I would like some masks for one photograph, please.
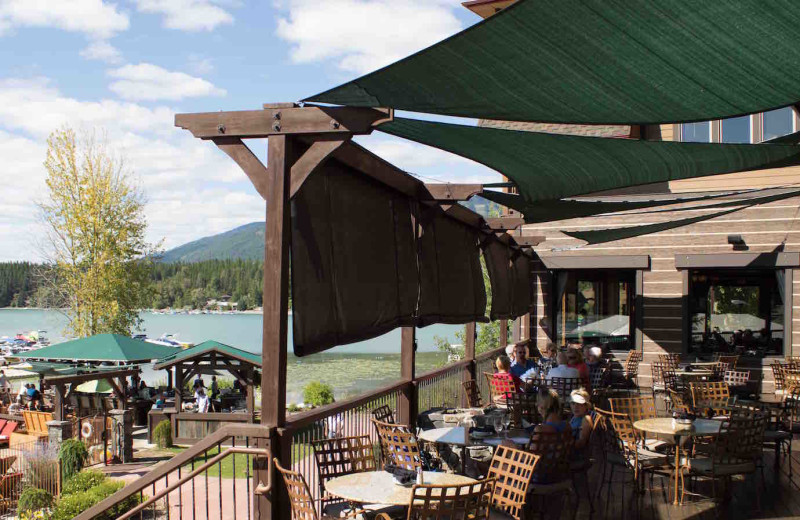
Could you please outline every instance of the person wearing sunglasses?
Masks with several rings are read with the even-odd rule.
[[[589,369],[583,359],[582,351],[578,348],[567,348],[567,363],[569,367],[577,370],[583,384],[587,391],[591,392],[589,385]]]

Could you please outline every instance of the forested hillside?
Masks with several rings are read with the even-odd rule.
[[[0,263],[0,307],[6,307],[10,306],[19,307],[25,306],[26,302],[32,297],[36,287],[34,272],[35,264],[27,262],[13,262],[11,263]]]

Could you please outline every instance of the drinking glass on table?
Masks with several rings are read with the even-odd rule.
[[[504,420],[503,416],[499,415],[495,415],[493,419],[495,429],[498,435],[500,435],[503,431],[504,424]]]
[[[508,435],[508,430],[510,426],[511,422],[511,415],[510,413],[506,413],[502,418],[502,422],[506,433],[506,438]]]

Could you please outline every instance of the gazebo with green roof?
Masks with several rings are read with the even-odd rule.
[[[158,360],[155,364],[155,370],[168,370],[168,385],[172,388],[174,370],[174,386],[176,390],[176,410],[180,420],[182,401],[182,390],[185,382],[189,382],[196,375],[216,375],[218,371],[228,372],[237,380],[246,391],[247,422],[253,422],[255,415],[254,388],[259,383],[260,375],[258,371],[262,365],[261,356],[214,340],[209,340],[189,348],[175,352]],[[205,414],[209,420],[216,419],[224,421],[226,417],[215,417],[222,414]],[[173,437],[182,437],[179,432],[175,426],[173,433]],[[191,414],[192,419],[197,417],[201,414]],[[234,414],[223,414],[229,418]]]
[[[16,355],[19,359],[27,361],[61,362],[66,363],[112,363],[119,364],[142,363],[164,358],[176,353],[179,349],[138,340],[118,334],[100,334],[68,341],[47,347]]]

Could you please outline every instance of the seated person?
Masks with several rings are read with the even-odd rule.
[[[163,393],[159,393],[157,396],[155,403],[153,406],[156,409],[161,409],[165,407],[165,401]]]
[[[498,392],[497,401],[502,404],[506,403],[504,393],[512,389],[516,392],[520,392],[522,387],[522,381],[516,376],[510,373],[511,362],[508,356],[502,355],[497,358],[496,363],[497,372],[493,374],[491,382],[494,390]]]
[[[592,407],[589,394],[585,389],[581,388],[571,392],[570,399],[570,405],[573,416],[570,420],[570,425],[575,441],[573,448],[573,457],[572,464],[576,466],[585,465],[589,460],[590,451],[589,442],[594,424],[594,420],[590,412]]]
[[[564,378],[579,378],[580,375],[577,369],[568,366],[567,352],[559,352],[557,356],[557,365],[549,370],[547,374],[547,379],[550,380],[555,377]]]
[[[537,364],[532,360],[527,358],[528,350],[526,343],[517,343],[514,348],[515,354],[515,359],[512,363],[509,372],[518,378],[522,378],[523,374],[537,367]]]
[[[537,433],[552,433],[572,436],[570,424],[562,418],[561,409],[562,409],[560,399],[556,391],[552,389],[542,388],[538,391],[537,400],[537,408],[542,418],[543,416],[543,422],[535,428],[531,439],[530,450],[536,453],[538,448],[534,440]],[[552,474],[552,469],[546,464],[537,464],[531,479],[535,484],[547,484],[552,483],[561,476]]]
[[[541,355],[538,360],[538,364],[541,372],[546,374],[550,369],[557,365],[557,361],[558,349],[553,342],[548,342],[546,346],[545,350]]]
[[[580,348],[568,348],[566,354],[568,366],[577,370],[585,388],[590,389],[589,370],[587,365],[583,360],[582,352]]]
[[[210,401],[203,387],[198,387],[195,392],[196,406],[196,411],[200,413],[208,413],[210,404]]]
[[[588,349],[586,360],[586,364],[588,368],[590,382],[594,380],[595,374],[598,371],[602,370],[605,366],[605,361],[602,355],[602,349],[596,345]]]

